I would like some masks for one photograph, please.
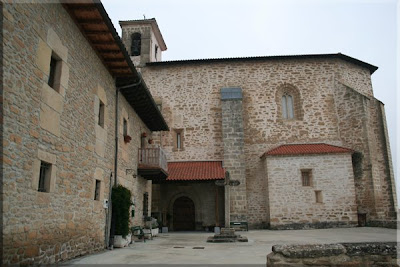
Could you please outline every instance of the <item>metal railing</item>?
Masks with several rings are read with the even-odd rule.
[[[164,170],[164,171],[168,171],[167,162],[166,156],[164,151],[160,148],[139,148],[138,151],[139,167],[142,168],[160,168]]]

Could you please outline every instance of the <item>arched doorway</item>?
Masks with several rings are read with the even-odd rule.
[[[195,208],[194,203],[190,198],[183,196],[176,199],[173,205],[173,230],[178,231],[191,231],[195,230]]]

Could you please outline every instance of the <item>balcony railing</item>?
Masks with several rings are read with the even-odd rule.
[[[168,176],[168,172],[167,161],[166,156],[164,152],[161,148],[138,148],[138,160],[139,158],[138,167],[138,173],[145,178],[153,180],[156,179],[164,179]]]

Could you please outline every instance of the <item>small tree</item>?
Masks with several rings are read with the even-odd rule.
[[[129,233],[129,215],[130,215],[129,211],[132,204],[131,197],[131,191],[122,185],[118,185],[113,187],[112,192],[112,210],[115,215],[115,235],[121,235],[125,238]]]

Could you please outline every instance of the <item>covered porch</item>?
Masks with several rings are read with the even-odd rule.
[[[160,224],[165,227],[168,227],[169,231],[213,231],[215,226],[223,227],[224,223],[224,187],[217,185],[219,181],[224,179],[225,172],[220,161],[196,161],[194,162],[168,162],[168,169],[169,176],[165,181],[153,182],[152,193],[152,217],[157,218]]]

